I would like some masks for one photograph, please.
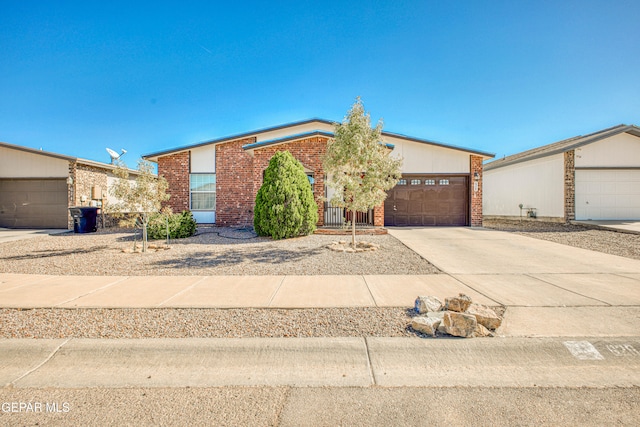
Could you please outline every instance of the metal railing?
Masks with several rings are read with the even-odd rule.
[[[353,214],[351,211],[347,211],[345,208],[328,206],[330,205],[325,202],[324,207],[324,227],[330,227],[341,228],[351,224]],[[357,226],[373,226],[374,224],[373,210],[369,210],[368,212],[356,212],[355,222]]]

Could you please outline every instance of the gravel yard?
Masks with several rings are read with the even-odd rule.
[[[387,337],[416,336],[415,332],[407,329],[411,317],[409,308],[364,308],[283,309],[32,309],[26,310],[0,309],[0,338],[160,338],[235,338],[258,337],[344,337],[383,336]]]
[[[580,225],[544,222],[533,221],[493,220],[484,220],[482,225],[486,228],[517,233],[525,236],[605,253],[640,260],[640,235],[585,227]]]
[[[133,249],[134,233],[130,230],[101,230],[97,233],[81,234],[69,233],[39,237],[0,244],[0,273],[48,274],[55,275],[120,275],[125,276],[170,275],[320,275],[334,274],[349,275],[374,274],[430,274],[441,272],[390,235],[356,236],[359,241],[369,241],[380,245],[380,250],[360,253],[340,253],[326,249],[327,244],[339,240],[347,240],[349,236],[312,235],[304,237],[274,241],[269,238],[256,237],[251,232],[219,227],[203,227],[198,229],[197,235],[190,238],[172,241],[168,250],[144,253],[126,253],[122,250]]]

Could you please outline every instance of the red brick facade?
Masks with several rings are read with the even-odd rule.
[[[216,224],[222,226],[251,226],[253,222],[253,213],[256,194],[263,183],[263,173],[273,155],[277,152],[287,150],[308,169],[312,171],[314,179],[313,192],[318,208],[319,220],[317,225],[322,226],[324,221],[325,176],[322,167],[322,159],[326,151],[328,138],[323,136],[315,136],[282,144],[259,147],[248,150],[243,149],[244,145],[255,143],[254,137],[222,142],[216,145]],[[158,158],[158,174],[168,180],[171,197],[168,204],[176,212],[189,209],[189,193],[190,153],[187,151]],[[471,189],[470,202],[471,226],[482,226],[482,156],[470,155]],[[374,208],[374,225],[379,227],[384,226],[384,205]],[[474,176],[477,171],[479,177],[478,188],[476,192]]]
[[[483,197],[482,189],[483,187],[483,158],[479,156],[470,155],[470,178],[471,182],[470,186],[471,194],[470,199],[471,203],[471,213],[470,226],[475,227],[481,227],[483,219],[483,205],[482,207]],[[477,174],[478,179],[476,182],[476,175]]]
[[[216,225],[226,226],[252,225],[254,204],[256,195],[263,182],[263,173],[273,155],[277,152],[287,150],[308,169],[312,171],[314,177],[313,192],[318,208],[319,220],[317,225],[322,226],[324,222],[325,177],[322,168],[322,159],[325,153],[328,137],[316,136],[293,142],[248,150],[242,149],[243,145],[254,143],[256,138],[240,139],[216,145]],[[167,203],[176,213],[189,209],[189,151],[158,158],[158,174],[168,180],[171,197]],[[384,226],[384,214],[383,205],[374,209],[374,226]]]
[[[190,209],[189,203],[190,197],[189,191],[190,153],[186,151],[158,158],[158,176],[162,176],[167,180],[169,187],[168,193],[172,196],[166,203],[174,212],[178,213]]]
[[[255,142],[255,138],[249,138],[216,145],[216,224],[223,226],[233,226],[242,225],[253,226],[253,212],[256,193],[253,172],[253,156],[242,148],[243,145]]]

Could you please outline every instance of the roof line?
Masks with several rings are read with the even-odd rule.
[[[51,152],[32,148],[8,143],[4,142],[0,142],[0,147],[3,147],[33,154],[42,155],[59,159],[78,163],[110,170],[116,169],[114,165],[97,161],[70,156]],[[131,173],[140,173],[138,171],[127,167],[128,171]]]
[[[7,147],[5,148],[13,149],[30,153],[35,154],[43,155],[70,161],[76,161],[79,160],[75,157],[65,155],[51,152],[45,151],[23,146],[8,143],[4,142],[0,142],[0,146]]]
[[[318,118],[306,119],[308,120],[299,121],[253,131],[200,142],[198,143],[176,148],[164,150],[148,154],[141,156],[145,159],[181,152],[207,145],[223,143],[241,139],[263,133],[287,128],[316,122],[331,125],[338,123],[329,120]],[[381,135],[404,140],[427,144],[479,155],[492,158],[495,157],[495,153],[491,153],[483,151],[456,146],[434,141],[386,131],[382,131]],[[299,138],[301,135],[294,135],[275,140],[257,142],[243,145],[243,149],[250,149],[269,144],[280,143]],[[316,130],[317,135],[333,136],[333,134],[325,131]],[[311,137],[313,132],[309,133]]]
[[[583,136],[581,135],[569,138],[552,143],[537,147],[499,159],[484,165],[484,170],[491,170],[527,161],[534,160],[573,150],[580,147],[612,136],[633,131],[632,135],[640,137],[640,128],[634,125],[619,124],[599,131],[593,132]]]
[[[242,146],[243,149],[248,150],[276,144],[307,138],[315,136],[322,136],[330,138],[334,136],[334,133],[318,130],[314,130],[314,131],[292,135],[281,138],[257,142],[246,144]]]
[[[158,157],[167,154],[175,153],[211,144],[217,144],[242,139],[262,133],[274,131],[290,127],[302,125],[315,122],[318,122],[326,124],[333,124],[334,122],[318,118],[313,118],[309,119],[260,129],[239,134],[231,135],[215,139],[203,141],[185,146],[161,151],[141,156],[143,158]]]

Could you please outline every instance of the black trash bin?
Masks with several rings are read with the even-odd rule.
[[[81,207],[70,207],[69,209],[70,213],[73,218],[74,222],[74,233],[82,233],[97,232],[97,216],[99,208],[97,207],[79,206]]]

